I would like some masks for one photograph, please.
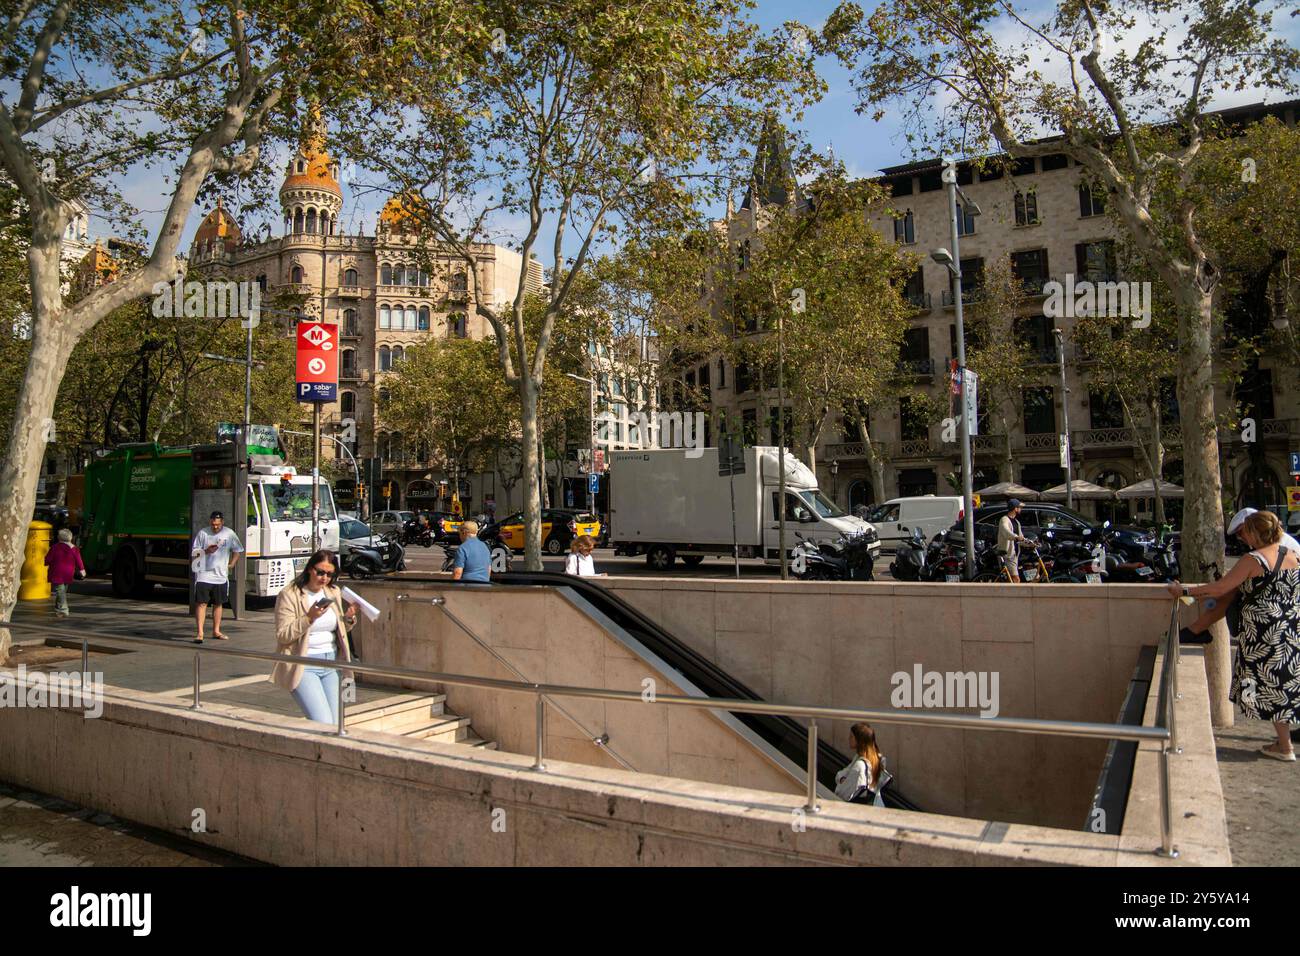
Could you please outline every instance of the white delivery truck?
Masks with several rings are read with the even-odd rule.
[[[649,567],[665,571],[679,556],[687,564],[698,564],[706,555],[732,555],[731,484],[734,480],[737,540],[741,557],[762,557],[769,563],[779,563],[779,457],[777,447],[758,446],[745,448],[745,474],[730,478],[719,475],[718,448],[612,451],[609,469],[611,544],[617,554],[632,556],[645,553]],[[832,541],[843,535],[868,533],[873,559],[880,551],[874,528],[865,521],[842,512],[819,491],[815,475],[789,451],[784,455],[786,482],[786,552],[799,543],[796,533],[806,539]]]

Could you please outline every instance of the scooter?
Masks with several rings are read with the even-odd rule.
[[[791,573],[803,580],[847,580],[868,581],[873,580],[874,560],[870,551],[870,542],[866,534],[842,535],[834,542],[817,542],[804,538],[796,532],[799,542],[791,551],[792,560],[790,568]]]
[[[376,577],[394,571],[405,571],[404,550],[396,534],[391,533],[382,538],[379,544],[361,547],[351,546],[340,562],[341,569],[354,579],[366,579]]]
[[[401,543],[406,546],[413,544],[418,544],[427,548],[432,546],[436,542],[432,527],[427,525],[421,526],[417,519],[410,519],[404,523],[401,533]]]
[[[894,561],[890,565],[890,571],[895,579],[903,581],[922,581],[927,573],[927,547],[921,528],[914,528],[909,539],[900,543],[896,552]]]

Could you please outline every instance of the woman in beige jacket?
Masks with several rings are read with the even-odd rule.
[[[310,557],[302,573],[281,591],[276,600],[275,619],[278,652],[285,655],[351,661],[346,630],[356,622],[357,606],[349,603],[345,612],[340,588],[334,586],[338,565],[335,555],[329,550],[319,550]],[[308,719],[337,724],[340,670],[283,662],[275,665],[270,678],[272,682],[290,691]],[[343,671],[341,676],[351,679],[351,671]]]

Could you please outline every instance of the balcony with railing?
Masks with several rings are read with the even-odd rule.
[[[921,377],[932,377],[936,370],[937,362],[933,357],[929,356],[909,357],[900,358],[896,365],[898,372],[906,376]]]
[[[841,442],[826,444],[820,457],[829,460],[840,460],[865,459],[869,457],[865,442]]]
[[[1027,451],[1054,451],[1058,449],[1059,441],[1057,432],[1050,432],[1046,433],[1033,433],[1023,435],[1019,443],[1020,448]]]
[[[338,298],[343,299],[354,300],[364,298],[370,290],[358,284],[341,284],[336,289],[336,294]]]
[[[962,294],[962,298],[963,306],[978,301],[982,297],[983,291],[982,287],[978,285],[974,286],[963,285]],[[950,309],[955,308],[953,293],[951,288],[944,290],[942,294],[942,306],[946,309]]]
[[[971,436],[971,444],[972,452],[977,453],[983,452],[1005,454],[1007,447],[1006,435],[997,434],[981,434]]]
[[[891,458],[896,461],[909,459],[918,460],[929,459],[940,453],[933,444],[929,436],[919,437],[890,443],[889,448]]]
[[[924,312],[928,312],[932,310],[932,297],[931,293],[923,292],[906,292],[904,297],[908,304],[919,311]]]

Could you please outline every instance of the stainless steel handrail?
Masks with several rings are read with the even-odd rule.
[[[1159,757],[1159,783],[1161,798],[1161,846],[1156,852],[1160,855],[1172,859],[1179,857],[1179,851],[1173,846],[1170,767],[1170,754],[1182,754],[1182,748],[1177,745],[1175,701],[1182,698],[1177,689],[1177,671],[1180,661],[1180,649],[1178,619],[1179,603],[1174,601],[1166,636],[1157,699],[1155,719],[1157,727],[1165,729],[1168,736],[1161,742]]]
[[[915,712],[910,710],[859,709],[775,703],[764,701],[654,694],[647,698],[643,692],[514,681],[347,661],[341,661],[231,648],[188,645],[155,639],[103,633],[95,634],[97,641],[116,642],[195,653],[195,665],[192,709],[199,709],[199,655],[205,654],[336,669],[426,683],[487,688],[535,695],[537,704],[535,770],[544,771],[545,696],[662,704],[702,709],[808,718],[807,799],[804,812],[815,813],[820,809],[815,800],[817,781],[817,718],[887,724],[1115,740],[1161,742],[1161,818],[1162,842],[1156,853],[1173,859],[1179,852],[1173,847],[1168,760],[1171,731],[1163,718],[1173,710],[1167,696],[1170,644],[1177,644],[1176,604],[1168,637],[1156,718],[1159,725],[1151,727],[1121,724]],[[82,643],[82,673],[88,673],[89,636],[84,630],[74,631],[23,622],[0,622],[0,627],[53,635]],[[340,681],[340,702],[337,735],[346,735],[342,698],[344,681]],[[440,595],[430,603],[446,602]]]
[[[436,595],[428,601],[440,609],[457,627],[479,646],[486,651],[500,664],[515,674],[522,682],[527,682],[527,676],[494,648],[477,635],[452,612],[446,608],[445,598]],[[635,772],[636,768],[608,744],[608,735],[596,735],[571,713],[556,701],[548,700],[549,705],[558,711],[575,725],[596,745],[607,751],[614,760],[627,770]],[[395,598],[400,604],[411,599],[405,594],[400,594]]]

